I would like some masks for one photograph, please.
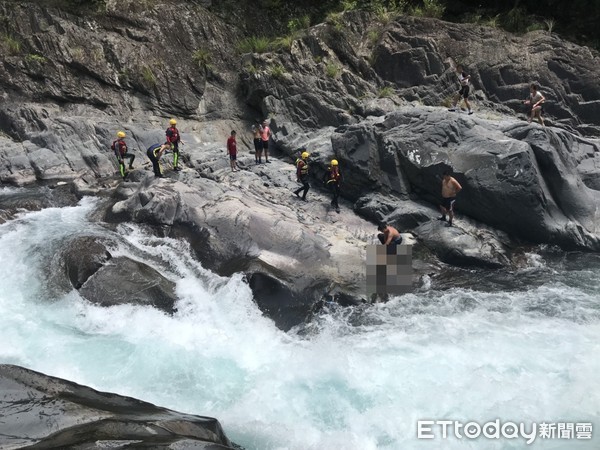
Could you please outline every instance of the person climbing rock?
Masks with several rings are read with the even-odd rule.
[[[166,131],[166,142],[172,144],[173,156],[173,170],[178,171],[183,170],[178,166],[179,156],[179,144],[185,145],[181,138],[180,133],[176,126],[178,122],[174,119],[169,120],[170,127]]]
[[[381,223],[378,227],[378,231],[381,232],[377,235],[380,242],[384,245],[398,245],[402,243],[402,238],[400,234],[397,229],[385,223]]]
[[[469,115],[473,114],[471,107],[468,100],[470,89],[469,85],[470,79],[470,75],[464,72],[461,65],[457,65],[456,70],[457,75],[459,79],[460,86],[459,90],[455,96],[453,103],[453,107],[448,110],[451,111],[456,111],[459,109],[457,107],[461,97],[463,98],[466,106],[467,106]]]
[[[454,210],[454,206],[457,194],[462,190],[462,187],[455,178],[451,177],[451,171],[447,170],[443,172],[442,187],[442,204],[440,205],[440,209],[443,215],[437,219],[446,221],[446,215],[447,213],[449,218],[447,226],[453,226]]]
[[[129,159],[129,170],[133,170],[133,163],[135,159],[135,155],[128,153],[128,149],[124,139],[127,135],[122,131],[117,131],[117,139],[112,143],[111,148],[115,154],[119,164],[119,168],[121,176],[125,179],[127,178],[128,172],[125,167],[125,159]]]
[[[228,153],[230,161],[230,164],[232,172],[238,171],[236,159],[237,159],[237,148],[236,135],[236,131],[232,130],[229,138],[228,138],[226,146],[227,146],[226,150]]]
[[[324,178],[324,182],[327,188],[332,191],[333,198],[331,202],[332,207],[335,208],[336,212],[340,214],[340,210],[338,201],[340,193],[340,184],[342,180],[342,174],[340,170],[338,161],[336,159],[332,159],[329,166]]]
[[[270,163],[268,156],[269,140],[271,135],[271,131],[269,126],[267,120],[264,120],[260,129],[261,133],[261,138],[265,157],[265,161],[266,163]]]
[[[300,197],[300,192],[304,190],[301,200],[307,201],[306,199],[307,193],[310,188],[308,180],[308,172],[309,168],[308,163],[308,159],[310,155],[307,151],[301,153],[301,157],[296,159],[296,173],[298,182],[302,183],[302,187],[293,192],[298,197]]]
[[[531,109],[530,115],[528,119],[528,123],[531,123],[533,119],[537,117],[539,123],[543,126],[545,126],[544,121],[542,116],[543,106],[542,106],[545,102],[545,98],[539,90],[538,84],[532,83],[530,86],[530,98],[524,101],[524,104],[530,105]]]
[[[173,144],[167,143],[163,144],[155,144],[151,146],[147,149],[147,156],[151,161],[153,166],[153,170],[155,177],[162,178],[164,177],[160,164],[160,160],[162,156],[167,149],[171,149],[172,145]]]

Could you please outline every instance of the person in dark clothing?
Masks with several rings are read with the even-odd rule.
[[[164,144],[155,144],[151,146],[147,150],[147,156],[151,161],[153,166],[153,170],[155,177],[162,178],[164,177],[160,164],[160,159],[166,150],[171,148],[171,143],[166,143]]]
[[[341,172],[339,168],[339,162],[334,158],[331,162],[325,175],[324,183],[326,184],[327,188],[332,191],[333,197],[331,204],[335,209],[338,214],[340,211],[338,201],[340,193],[340,184],[342,180],[342,176]]]
[[[304,190],[302,200],[307,201],[306,199],[307,193],[310,188],[308,180],[308,168],[309,170],[308,161],[309,153],[305,151],[301,153],[301,158],[296,159],[296,165],[297,169],[296,173],[298,182],[302,183],[302,187],[293,192],[298,197],[300,197],[300,192]]]
[[[172,144],[173,156],[173,170],[178,171],[183,170],[178,166],[179,154],[179,146],[180,142],[183,146],[184,142],[181,139],[180,133],[176,126],[177,122],[175,119],[170,119],[170,127],[166,131],[166,142]]]
[[[117,140],[113,141],[111,148],[115,154],[119,164],[120,173],[124,180],[128,174],[125,167],[125,159],[129,159],[129,170],[133,170],[133,163],[135,159],[135,155],[128,153],[128,149],[124,139],[127,135],[122,131],[117,132]]]
[[[262,160],[263,142],[261,136],[261,127],[253,124],[252,129],[253,137],[253,141],[255,149],[255,164],[261,164]]]

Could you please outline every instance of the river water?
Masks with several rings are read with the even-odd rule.
[[[25,213],[0,226],[0,360],[84,384],[96,389],[136,397],[171,409],[218,418],[230,439],[248,449],[436,449],[471,448],[498,449],[511,448],[600,449],[600,307],[600,258],[594,255],[566,254],[555,250],[531,255],[529,267],[513,274],[497,275],[502,284],[472,275],[472,285],[419,292],[369,307],[330,309],[305,326],[284,334],[262,315],[253,302],[251,292],[241,277],[222,278],[204,270],[191,256],[186,245],[174,240],[152,237],[133,225],[120,225],[116,231],[87,219],[96,201],[85,198],[76,206]],[[93,234],[114,240],[113,256],[124,255],[146,262],[177,283],[178,312],[172,317],[151,308],[131,306],[96,307],[81,299],[75,290],[65,295],[52,295],[45,285],[55,253],[65,239],[80,234]],[[443,439],[438,431],[434,440],[417,440],[417,420],[486,421],[534,423],[593,423],[593,440],[537,439],[529,447],[522,437],[511,439]]]

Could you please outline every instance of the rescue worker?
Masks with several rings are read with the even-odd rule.
[[[155,144],[151,146],[147,149],[147,156],[151,161],[153,166],[153,170],[155,177],[164,178],[161,167],[159,161],[163,154],[167,149],[171,149],[172,144],[168,143],[163,144]]]
[[[121,175],[125,180],[129,172],[126,169],[124,160],[127,159],[129,160],[129,170],[133,170],[133,163],[135,159],[135,155],[128,153],[128,149],[124,139],[127,135],[122,131],[117,131],[117,139],[112,143],[111,148],[115,154],[119,164],[119,169]]]
[[[181,141],[181,137],[179,131],[176,126],[177,122],[175,119],[171,119],[169,123],[170,123],[170,127],[166,131],[166,142],[172,144],[173,156],[173,171],[181,171],[182,169],[178,166],[179,154],[179,144],[185,145],[183,141]]]
[[[304,191],[303,195],[301,198],[303,201],[307,201],[306,198],[307,193],[310,188],[308,180],[308,172],[309,168],[308,163],[308,157],[311,155],[305,151],[301,153],[301,158],[297,158],[296,161],[297,172],[296,173],[298,182],[302,183],[302,187],[293,192],[299,199],[300,197],[299,192]]]
[[[340,170],[338,161],[336,159],[332,159],[327,171],[325,175],[324,182],[327,188],[331,190],[333,194],[333,198],[331,202],[332,207],[334,207],[337,213],[341,213],[340,212],[338,201],[340,192],[340,184],[342,180],[342,175]]]

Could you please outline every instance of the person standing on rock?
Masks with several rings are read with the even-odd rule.
[[[178,171],[183,170],[178,166],[179,154],[179,144],[185,145],[181,139],[180,134],[176,126],[178,122],[174,119],[171,119],[169,123],[170,123],[170,127],[166,131],[166,142],[171,144],[173,152],[173,170]]]
[[[269,140],[271,135],[271,131],[269,126],[267,120],[264,120],[261,127],[260,126],[262,145],[263,143],[263,148],[265,157],[265,161],[266,163],[270,163],[268,156]]]
[[[162,156],[166,150],[171,148],[171,143],[166,143],[164,144],[155,144],[151,146],[147,149],[147,156],[151,161],[153,166],[153,170],[155,177],[160,178],[164,178],[160,164],[160,160]]]
[[[262,163],[262,158],[263,144],[261,134],[261,128],[260,124],[252,126],[253,140],[255,151],[255,162],[257,165]]]
[[[448,110],[451,111],[456,111],[458,110],[457,106],[462,96],[468,109],[468,115],[474,114],[469,103],[468,98],[470,90],[469,84],[470,80],[470,75],[463,71],[462,65],[457,65],[456,70],[457,75],[459,79],[460,85],[460,89],[454,98],[453,107]]]
[[[228,152],[232,172],[238,171],[236,159],[237,159],[237,148],[236,135],[236,131],[232,130],[230,136],[227,141],[227,147],[226,151]]]
[[[128,153],[128,149],[124,139],[127,135],[122,131],[118,131],[117,136],[117,140],[113,141],[111,148],[115,154],[117,158],[119,165],[120,173],[124,180],[128,174],[125,167],[125,159],[129,159],[129,170],[133,170],[133,163],[135,159],[135,155]]]
[[[442,185],[442,203],[440,209],[443,215],[438,219],[446,222],[446,215],[447,213],[449,218],[447,226],[453,226],[454,210],[454,206],[457,194],[462,190],[462,187],[455,178],[452,177],[450,171],[446,170],[443,174]]]
[[[338,161],[336,159],[332,159],[325,176],[324,182],[327,188],[331,190],[333,195],[333,198],[331,202],[332,207],[335,208],[336,212],[340,213],[339,203],[338,202],[340,191],[340,184],[342,180],[342,175],[340,170]]]
[[[298,197],[300,197],[300,192],[304,190],[303,195],[301,198],[303,201],[307,201],[306,199],[307,193],[310,188],[308,180],[308,172],[309,168],[308,163],[308,159],[310,155],[307,151],[302,152],[301,157],[296,160],[297,176],[297,181],[302,183],[302,187],[293,192]]]
[[[379,241],[384,245],[400,245],[402,242],[402,238],[400,234],[397,229],[385,223],[383,223],[378,226],[379,231],[378,236]]]
[[[539,122],[542,126],[545,126],[544,121],[542,117],[543,103],[545,102],[545,98],[541,92],[539,91],[539,87],[533,82],[530,86],[530,98],[524,101],[525,104],[531,106],[531,113],[527,123],[531,123],[534,118],[537,117]]]

